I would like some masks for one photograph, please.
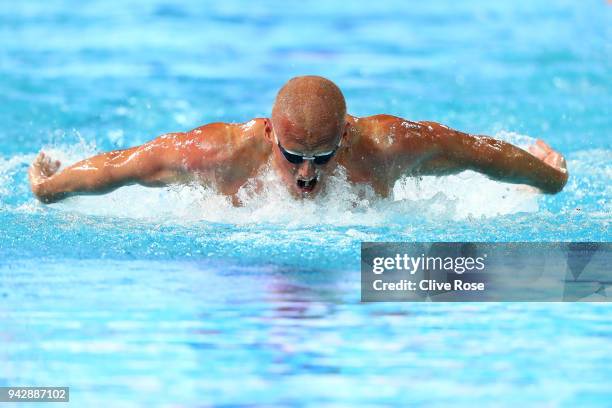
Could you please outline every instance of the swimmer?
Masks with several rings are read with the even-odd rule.
[[[269,163],[291,193],[297,198],[312,198],[321,190],[336,166],[343,166],[351,183],[369,183],[379,196],[388,197],[395,182],[402,176],[445,175],[474,170],[501,182],[527,184],[549,194],[560,192],[569,178],[564,158],[540,139],[526,151],[507,143],[490,137],[467,134],[434,122],[414,122],[399,117],[383,114],[366,117],[358,117],[347,114],[344,96],[339,88],[330,80],[317,76],[301,76],[289,80],[277,94],[270,118],[257,118],[242,124],[211,123],[186,132],[166,134],[140,146],[104,153],[88,158],[59,171],[61,164],[41,151],[28,170],[32,192],[41,202],[52,203],[73,195],[104,194],[125,185],[164,186],[175,183],[197,182],[214,187],[220,193],[231,197],[235,205],[241,204],[236,195],[240,188]]]

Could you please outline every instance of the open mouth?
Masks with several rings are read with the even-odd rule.
[[[316,177],[309,180],[305,180],[299,179],[297,181],[297,185],[300,190],[304,192],[311,192],[314,188],[317,182],[317,178]]]

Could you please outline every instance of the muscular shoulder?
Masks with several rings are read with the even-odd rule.
[[[389,147],[395,144],[403,138],[412,134],[418,135],[427,130],[426,126],[420,123],[404,119],[396,116],[385,114],[380,114],[371,116],[359,118],[355,117],[351,117],[352,121],[350,121],[352,126],[362,142],[367,143],[372,143],[382,148]]]
[[[359,178],[379,179],[386,182],[390,176],[393,180],[394,169],[398,164],[398,159],[407,162],[417,161],[430,154],[431,150],[435,145],[432,141],[433,132],[428,123],[411,121],[392,115],[382,114],[360,118],[348,115],[347,120],[350,124],[349,133],[348,148],[343,156],[343,164],[357,174],[363,175]]]
[[[220,145],[231,146],[235,146],[248,141],[252,142],[256,142],[263,139],[266,122],[266,118],[256,118],[247,122],[241,123],[233,123],[217,122],[204,125],[194,129],[185,133],[187,139],[196,141],[207,142]]]
[[[385,160],[386,153],[399,145],[404,143],[404,139],[409,136],[409,133],[420,131],[421,125],[392,115],[381,114],[360,118],[352,116],[348,117],[349,127],[349,146],[351,146],[353,152],[357,152],[360,156],[368,158],[368,160]]]
[[[266,119],[262,118],[257,118],[244,123],[231,123],[219,122],[207,124],[183,133],[166,135],[172,138],[175,144],[180,147],[183,147],[186,153],[193,150],[200,154],[217,161],[232,160],[245,149],[252,149],[255,151],[265,150],[267,143],[265,136]]]
[[[347,121],[349,125],[347,143],[339,157],[339,161],[348,171],[350,176],[356,181],[367,181],[385,186],[389,163],[390,152],[400,144],[409,128],[421,126],[417,124],[392,115],[381,114],[365,117],[358,117],[347,115]]]
[[[182,154],[187,170],[210,176],[214,179],[219,189],[224,192],[234,192],[249,178],[255,175],[260,167],[267,162],[271,151],[271,146],[265,135],[266,123],[266,118],[258,118],[242,123],[213,123],[202,126],[180,135],[178,143],[183,145]]]

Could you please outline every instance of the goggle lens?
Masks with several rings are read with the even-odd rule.
[[[277,143],[283,155],[287,161],[293,164],[301,164],[305,160],[313,160],[315,165],[323,165],[329,162],[336,152],[337,148],[331,152],[320,155],[316,155],[312,157],[307,157],[289,152],[282,147],[278,141]]]

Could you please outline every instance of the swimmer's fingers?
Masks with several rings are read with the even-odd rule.
[[[32,163],[29,172],[31,177],[36,175],[37,176],[41,174],[41,170],[46,157],[44,152],[41,151],[36,157]]]
[[[61,166],[61,162],[58,160],[54,160],[48,155],[41,151],[34,160],[32,164],[30,173],[37,172],[39,176],[49,177],[56,173]]]
[[[541,140],[537,140],[536,144],[540,149],[544,150],[546,154],[543,161],[553,167],[560,169],[566,169],[566,162],[563,156],[558,152],[554,150],[547,144]]]
[[[55,174],[59,169],[61,165],[61,162],[58,160],[52,160],[49,166],[49,170],[51,174]]]
[[[542,140],[541,139],[537,139],[535,145],[536,145],[543,150],[548,153],[553,152],[553,149],[546,143]]]
[[[545,163],[551,166],[556,168],[565,170],[567,168],[565,159],[562,155],[557,152],[553,151],[550,152],[544,160]]]
[[[559,169],[566,170],[567,166],[565,158],[559,153],[554,150],[548,145],[544,141],[538,140],[535,144],[529,147],[529,152],[542,161],[547,164],[555,168]]]
[[[538,139],[535,144],[534,144],[528,148],[528,151],[536,157],[548,164],[556,168],[566,169],[566,162],[562,155],[554,150],[546,143],[540,139]]]
[[[44,153],[42,152],[37,155],[37,156],[32,163],[29,169],[28,174],[29,179],[32,186],[32,190],[34,191],[36,186],[40,183],[42,175],[41,174],[41,164],[44,157]]]
[[[33,166],[41,164],[45,157],[45,153],[41,151],[36,157],[34,160],[32,164]]]
[[[537,143],[530,146],[529,145],[528,151],[533,155],[539,159],[544,160],[548,154],[548,153],[541,145],[536,142]]]

